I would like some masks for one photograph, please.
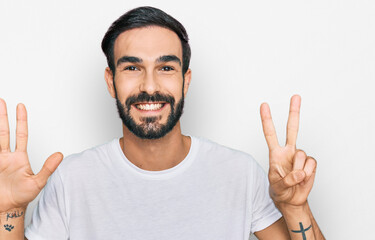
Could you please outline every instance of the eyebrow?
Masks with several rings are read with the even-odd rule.
[[[157,63],[164,62],[177,62],[181,67],[181,61],[177,56],[173,55],[162,55],[164,56],[160,56],[156,61]]]
[[[123,63],[129,62],[132,63],[141,63],[143,60],[137,57],[131,56],[125,56],[121,57],[119,60],[118,58],[117,65],[117,66]]]

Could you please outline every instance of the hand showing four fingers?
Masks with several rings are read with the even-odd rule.
[[[312,188],[314,180],[317,162],[311,157],[306,156],[304,151],[296,149],[296,143],[299,125],[299,116],[301,100],[300,96],[296,95],[291,98],[289,116],[287,126],[287,136],[286,145],[283,147],[279,145],[268,104],[263,103],[260,110],[264,134],[266,139],[269,150],[269,170],[270,194],[276,205],[286,204],[296,206],[301,206],[306,203],[309,194]]]
[[[36,197],[45,185],[48,178],[55,170],[62,160],[63,157],[61,153],[55,153],[47,159],[43,167],[37,175],[34,175],[29,162],[27,151],[28,130],[27,125],[27,115],[25,107],[22,103],[17,106],[16,146],[14,152],[10,152],[9,137],[9,128],[6,104],[4,100],[0,98],[0,213],[7,211],[14,208],[24,208]]]

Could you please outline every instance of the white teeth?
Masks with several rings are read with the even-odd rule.
[[[137,104],[136,107],[141,110],[158,110],[163,107],[163,104],[159,103],[157,104]]]

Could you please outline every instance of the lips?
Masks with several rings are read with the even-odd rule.
[[[165,105],[167,103],[161,102],[157,103],[140,103],[134,104],[135,107],[140,110],[147,111],[156,111],[162,109]]]

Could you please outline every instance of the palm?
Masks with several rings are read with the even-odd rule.
[[[51,173],[55,170],[62,159],[62,155],[59,153],[55,153],[48,158],[41,171],[36,175],[32,172],[26,150],[27,146],[27,121],[26,110],[22,104],[17,107],[17,113],[16,148],[14,152],[10,152],[9,145],[9,131],[7,115],[5,102],[0,98],[0,181],[0,212],[4,212],[10,209],[20,207],[24,207],[36,197],[42,189]]]
[[[311,190],[315,176],[316,162],[313,158],[309,157],[302,151],[296,149],[296,144],[299,122],[300,96],[293,96],[291,100],[290,110],[287,128],[287,139],[286,144],[283,148],[279,145],[273,124],[269,108],[267,104],[262,104],[261,109],[261,115],[264,133],[269,149],[269,161],[270,167],[269,171],[270,193],[276,203],[284,203],[294,205],[301,205],[306,202],[308,195]]]

